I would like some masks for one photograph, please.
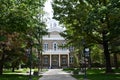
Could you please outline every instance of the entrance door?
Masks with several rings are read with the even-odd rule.
[[[53,55],[52,58],[52,68],[58,68],[59,64],[59,56],[57,55]]]

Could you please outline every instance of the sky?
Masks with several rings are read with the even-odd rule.
[[[53,15],[53,11],[52,6],[51,4],[52,0],[47,0],[45,4],[44,10],[47,14],[45,16],[50,19],[48,20],[47,24],[48,22],[47,26],[49,27],[49,23],[51,23],[52,22],[57,24],[58,25],[59,25],[59,26],[56,27],[60,27],[60,24],[59,23],[59,21],[52,19]],[[62,24],[62,26],[63,26],[63,25]]]
[[[51,2],[53,0],[47,0],[45,4],[45,5],[44,9],[47,14],[48,17],[52,18],[53,15],[52,11],[53,13]]]

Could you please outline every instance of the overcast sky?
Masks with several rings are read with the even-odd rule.
[[[57,27],[60,27],[60,25],[59,25],[59,21],[52,19],[53,16],[53,9],[52,9],[52,5],[51,5],[52,0],[47,0],[45,4],[44,10],[47,14],[44,15],[48,18],[49,18],[48,21],[46,22],[48,26],[48,28],[50,26],[49,23],[51,23],[51,22],[54,23],[54,22],[57,24]],[[61,26],[63,26],[62,24]],[[58,25],[59,25],[59,26]],[[63,28],[64,29],[64,28]]]
[[[45,4],[45,5],[44,9],[47,14],[47,17],[48,15],[51,19],[53,15],[52,11],[53,13],[51,2],[53,0],[47,0]]]

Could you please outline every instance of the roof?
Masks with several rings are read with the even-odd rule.
[[[62,28],[61,26],[58,21],[57,21],[53,19],[49,21],[47,25],[48,27],[48,32],[52,32],[56,31],[59,32],[63,32],[64,30],[63,26]]]

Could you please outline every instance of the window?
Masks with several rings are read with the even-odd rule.
[[[63,43],[62,44],[62,50],[66,50],[65,46],[65,42]]]
[[[52,27],[52,23],[50,23],[50,27]]]
[[[56,27],[56,23],[55,24],[54,22],[53,27]]]
[[[73,63],[73,56],[70,56],[70,63]]]
[[[70,46],[69,49],[70,52],[73,52],[74,51],[74,47],[72,46]]]
[[[48,44],[46,43],[44,43],[43,48],[45,51],[48,50]]]
[[[55,50],[55,52],[58,48],[57,43],[55,41],[53,44],[53,50]]]

